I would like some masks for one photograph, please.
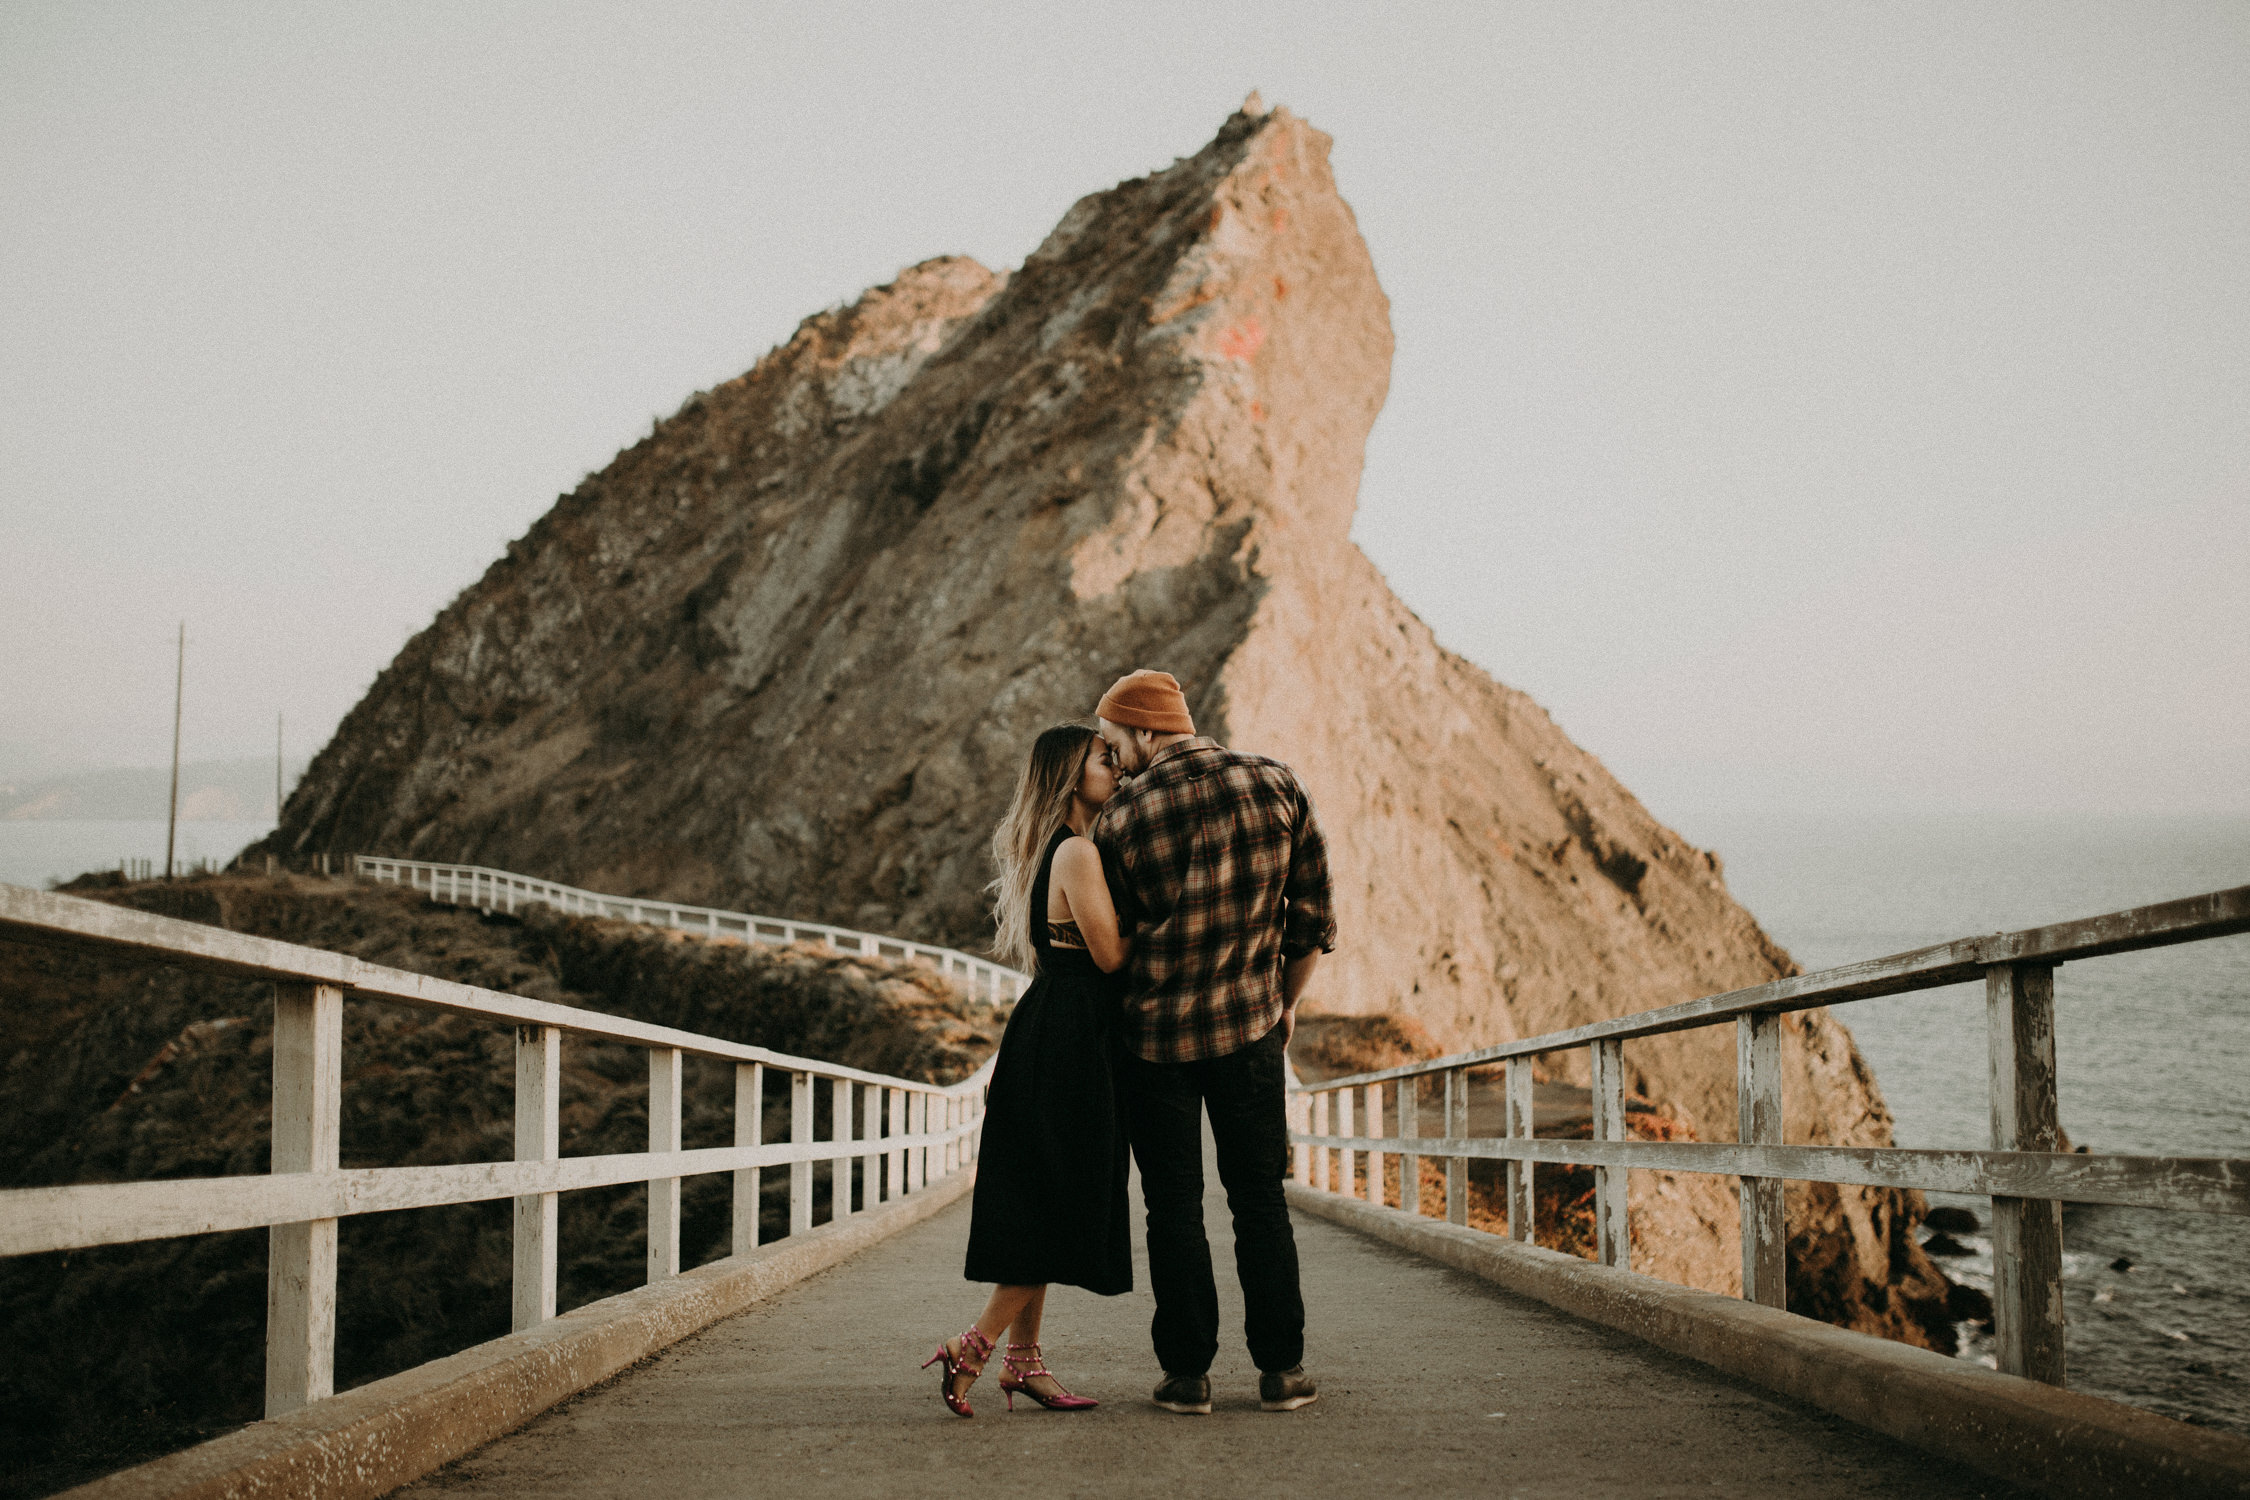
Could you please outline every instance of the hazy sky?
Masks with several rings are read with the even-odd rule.
[[[189,757],[267,752],[279,710],[297,753],[313,750],[402,643],[565,490],[697,390],[740,373],[804,317],[941,251],[1017,264],[1075,198],[1195,151],[1251,87],[1323,127],[1391,301],[1398,345],[1390,400],[1372,440],[1356,536],[1443,640],[1535,698],[1682,829],[1742,810],[2250,811],[2250,15],[2243,4],[1055,6],[10,4],[0,16],[0,768],[161,761],[168,751],[173,626],[189,621]]]

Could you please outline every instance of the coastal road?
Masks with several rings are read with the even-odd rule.
[[[1974,1497],[2014,1493],[1984,1477],[1318,1219],[1296,1219],[1308,1310],[1308,1366],[1322,1383],[1320,1402],[1292,1414],[1260,1412],[1253,1368],[1239,1342],[1240,1308],[1223,1200],[1209,1165],[1207,1209],[1227,1331],[1213,1375],[1214,1415],[1183,1418],[1153,1407],[1146,1290],[1109,1300],[1064,1287],[1050,1293],[1046,1337],[1049,1361],[1070,1388],[1104,1401],[1091,1413],[1049,1413],[1021,1399],[1011,1415],[997,1389],[998,1357],[971,1395],[978,1415],[963,1421],[940,1406],[935,1373],[915,1370],[941,1337],[960,1331],[981,1307],[984,1289],[962,1281],[966,1201],[546,1412],[524,1428],[399,1492],[402,1496],[660,1497],[667,1500],[1014,1492],[1040,1496],[1388,1494],[1570,1500],[1607,1496]],[[1136,1285],[1148,1283],[1136,1232]]]

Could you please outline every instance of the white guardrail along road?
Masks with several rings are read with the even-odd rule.
[[[931,966],[975,998],[993,1001],[1018,999],[1030,980],[1022,973],[960,951],[883,935],[788,919],[597,893],[484,867],[354,855],[354,872],[371,880],[409,885],[439,903],[510,912],[539,901],[571,914],[642,923],[714,939],[779,944],[810,942],[846,952]]]
[[[0,884],[0,936],[103,951],[276,984],[271,1172],[267,1175],[98,1184],[0,1191],[0,1255],[12,1256],[265,1226],[270,1231],[266,1411],[276,1416],[333,1394],[337,1220],[360,1213],[513,1198],[513,1327],[522,1331],[555,1316],[558,1193],[637,1181],[648,1183],[647,1276],[652,1283],[679,1274],[681,1177],[733,1173],[733,1255],[757,1246],[760,1173],[787,1171],[789,1236],[813,1229],[815,1163],[829,1162],[832,1222],[923,1189],[975,1161],[991,1064],[950,1087],[892,1077],[371,964],[356,958],[53,893]],[[346,997],[468,1014],[515,1030],[515,1161],[447,1166],[338,1170],[343,1014]],[[563,1033],[647,1048],[650,1073],[648,1152],[565,1158],[559,1154],[559,1063]],[[735,1065],[735,1143],[725,1148],[681,1149],[682,1059],[691,1055]],[[1013,994],[1022,976],[950,951],[796,922],[785,928],[983,965],[965,976],[999,995]],[[786,1141],[761,1139],[768,1074],[786,1081],[790,1123]],[[513,890],[516,906],[557,892],[588,902],[616,900],[525,881]],[[626,905],[687,916],[767,924],[772,920],[643,902]],[[830,1091],[829,1137],[816,1138],[815,1089]],[[506,905],[502,872],[475,871],[493,905]],[[452,885],[449,895],[472,889],[466,867],[436,867]]]
[[[2052,926],[1968,939],[1424,1062],[1308,1084],[1291,1080],[1294,1171],[1299,1184],[1384,1204],[1385,1154],[1400,1156],[1401,1214],[1420,1213],[1420,1157],[1443,1159],[1447,1219],[1466,1224],[1469,1159],[1503,1160],[1509,1237],[1528,1242],[1534,1226],[1534,1171],[1538,1164],[1591,1166],[1596,1178],[1596,1237],[1601,1263],[1630,1269],[1626,1185],[1632,1168],[1739,1175],[1744,1297],[1775,1308],[1786,1308],[1783,1183],[1792,1179],[1990,1195],[1997,1363],[2006,1372],[2064,1385],[2060,1203],[2071,1201],[2250,1215],[2250,1159],[2059,1153],[2053,1002],[2053,970],[2069,961],[2250,931],[2250,886]],[[1792,1011],[1980,980],[1984,981],[1989,1034],[1992,1142],[1987,1150],[1922,1150],[1786,1145],[1782,1139],[1780,1016]],[[1628,1140],[1622,1045],[1628,1039],[1732,1021],[1738,1038],[1738,1143]],[[1533,1137],[1532,1062],[1537,1055],[1582,1046],[1591,1049],[1593,1140]],[[1468,1125],[1468,1069],[1503,1069],[1502,1136],[1472,1139]],[[1434,1135],[1422,1126],[1426,1078],[1437,1114]]]

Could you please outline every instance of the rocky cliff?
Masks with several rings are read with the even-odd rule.
[[[1387,303],[1316,129],[1251,104],[1191,159],[1080,201],[1012,276],[955,257],[921,263],[851,306],[812,317],[745,376],[698,396],[549,511],[382,674],[293,795],[272,847],[472,860],[608,890],[818,918],[974,948],[987,937],[985,843],[1035,731],[1089,709],[1120,671],[1154,665],[1178,675],[1206,732],[1294,763],[1312,790],[1332,842],[1342,938],[1314,999],[1333,1012],[1410,1014],[1444,1049],[1511,1038],[1774,978],[1792,965],[1726,893],[1718,861],[1672,835],[1532,701],[1440,646],[1349,539],[1366,434],[1385,397],[1391,348]],[[1894,1195],[1818,1189],[1791,1202],[1811,1311],[1920,1340],[1934,1276],[1908,1232],[1919,1205]],[[1791,1018],[1786,1034],[1788,1133],[1798,1141],[1887,1143],[1890,1118],[1844,1028],[1816,1012]],[[1693,1284],[1731,1290],[1740,1279],[1730,1182],[1668,1176],[1636,1185],[1637,1264]],[[1684,1129],[1717,1140],[1734,1131],[1732,1038],[1723,1028],[1627,1045],[1630,1082]],[[1583,1056],[1552,1058],[1555,1079],[1584,1081]]]

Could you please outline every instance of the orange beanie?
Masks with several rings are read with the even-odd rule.
[[[1163,733],[1194,734],[1194,726],[1178,681],[1166,672],[1142,669],[1125,675],[1104,694],[1097,708],[1097,716],[1123,726]]]

